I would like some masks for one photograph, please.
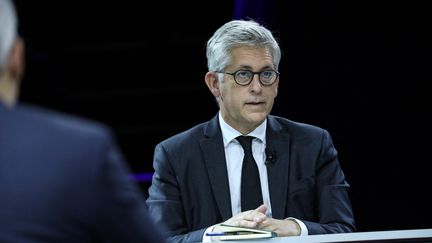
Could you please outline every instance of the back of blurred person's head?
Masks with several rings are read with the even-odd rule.
[[[18,20],[16,10],[11,0],[0,0],[0,102],[2,102],[9,106],[14,105],[18,99],[20,80],[24,70],[24,44],[18,34]]]

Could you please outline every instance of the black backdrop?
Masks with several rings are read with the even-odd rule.
[[[21,95],[22,102],[31,102],[104,122],[113,128],[123,151],[134,173],[152,172],[153,149],[157,142],[214,116],[218,108],[203,81],[206,70],[205,42],[218,27],[232,18],[253,17],[273,30],[280,42],[283,53],[280,88],[273,114],[320,126],[329,130],[340,155],[341,164],[351,185],[351,195],[359,231],[423,228],[432,228],[429,169],[430,158],[430,93],[429,84],[432,80],[431,69],[431,28],[432,18],[426,3],[411,1],[277,1],[199,1],[195,3],[187,1],[122,1],[118,3],[86,1],[17,1],[20,19],[20,32],[27,44],[27,68]],[[144,194],[149,186],[149,182],[141,182]]]

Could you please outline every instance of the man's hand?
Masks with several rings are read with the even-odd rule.
[[[252,228],[257,228],[260,224],[264,222],[267,218],[265,214],[267,210],[267,207],[263,204],[257,208],[253,210],[242,212],[236,215],[224,222],[224,224],[228,224],[230,225],[243,227]]]
[[[289,219],[281,220],[270,218],[266,218],[266,219],[260,222],[257,228],[259,229],[271,231],[277,232],[278,236],[284,237],[282,236],[296,236],[300,235],[301,231],[300,227],[296,221]]]

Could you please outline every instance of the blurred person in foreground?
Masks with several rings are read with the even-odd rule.
[[[173,242],[210,241],[215,239],[205,234],[214,230],[218,223],[275,231],[280,236],[294,236],[333,233],[354,232],[355,226],[352,208],[348,194],[349,185],[346,180],[338,159],[338,155],[329,133],[324,129],[315,126],[297,122],[270,114],[273,104],[278,92],[279,78],[278,66],[281,58],[281,51],[277,42],[269,30],[253,20],[232,20],[221,26],[207,42],[208,71],[205,76],[205,82],[216,100],[220,111],[210,120],[164,140],[156,146],[153,164],[155,170],[147,201],[150,213],[158,223],[166,227],[169,240]],[[250,184],[250,179],[244,180],[244,150],[241,141],[245,135],[252,140],[250,145],[258,172],[255,189],[242,189]],[[248,190],[256,200],[247,195]]]
[[[140,188],[128,179],[129,169],[120,152],[110,129],[102,124],[35,106],[18,104],[20,81],[24,71],[24,41],[18,36],[16,10],[11,0],[0,0],[0,242],[164,242],[165,239],[150,218]]]

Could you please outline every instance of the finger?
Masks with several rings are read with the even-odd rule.
[[[227,224],[228,224],[236,226],[241,226],[250,225],[247,223],[241,221],[245,221],[254,222],[258,215],[258,222],[259,220],[259,213],[253,210],[249,210],[238,214],[224,222]],[[252,227],[254,227],[253,225]]]
[[[249,228],[257,228],[258,224],[257,222],[253,221],[246,220],[242,220],[240,221],[239,222],[239,226]]]
[[[244,211],[243,218],[245,220],[257,222],[261,222],[266,219],[266,215],[258,211],[254,210],[250,210],[245,212]]]
[[[267,210],[267,208],[265,204],[260,205],[256,210],[255,208],[255,210],[263,214],[265,214]]]

